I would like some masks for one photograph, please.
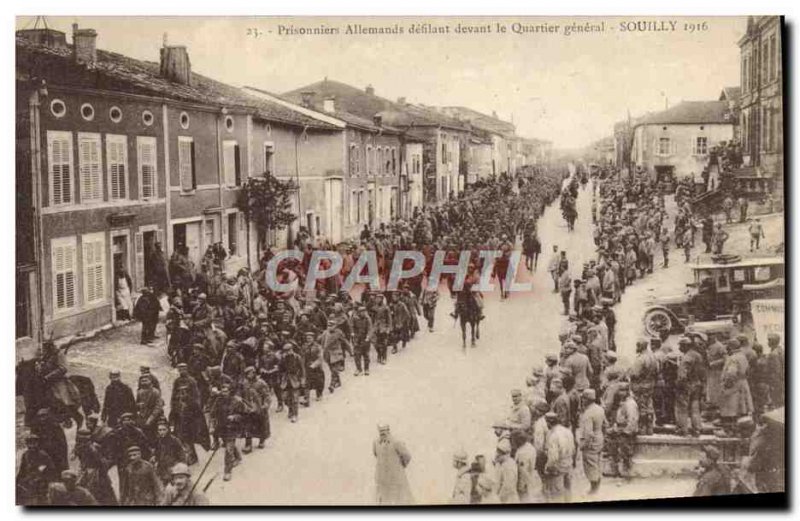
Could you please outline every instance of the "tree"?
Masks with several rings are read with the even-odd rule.
[[[258,238],[258,247],[260,251],[266,242],[267,232],[285,228],[296,220],[297,216],[291,212],[292,203],[291,198],[297,186],[292,180],[281,181],[268,172],[259,177],[250,177],[243,186],[238,206],[246,215],[248,220],[254,223]]]

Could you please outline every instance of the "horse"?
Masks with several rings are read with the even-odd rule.
[[[466,325],[470,324],[471,342],[472,347],[476,347],[476,339],[480,339],[480,319],[481,311],[477,304],[476,297],[469,289],[465,289],[457,293],[456,308],[460,323],[462,335],[462,348],[466,348]]]
[[[89,378],[77,375],[71,375],[67,377],[66,385],[73,387],[79,397],[78,403],[66,403],[61,394],[54,391],[51,387],[38,373],[36,359],[23,360],[16,365],[16,396],[22,396],[25,408],[25,424],[30,426],[39,410],[43,408],[49,408],[62,423],[70,423],[73,419],[79,428],[83,425],[84,416],[100,411],[100,404],[92,382]],[[82,409],[84,414],[80,414]]]

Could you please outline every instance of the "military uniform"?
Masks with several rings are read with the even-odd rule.
[[[652,434],[655,414],[653,400],[653,395],[658,375],[658,362],[655,356],[646,346],[643,350],[638,353],[633,366],[629,374],[630,380],[630,386],[639,407],[640,417],[640,430],[645,434]]]

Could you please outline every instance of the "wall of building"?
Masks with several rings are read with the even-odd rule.
[[[694,174],[699,176],[707,162],[707,151],[722,141],[731,141],[733,134],[733,124],[677,125],[668,125],[655,124],[637,126],[635,130],[633,156],[637,167],[642,167],[654,175],[658,166],[673,166],[676,178],[690,177]],[[706,137],[706,154],[698,153],[695,143],[698,137]],[[670,140],[668,149],[658,150],[661,138]]]

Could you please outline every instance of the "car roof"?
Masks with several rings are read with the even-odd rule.
[[[693,270],[710,269],[735,268],[764,266],[785,265],[785,259],[781,257],[765,257],[763,258],[751,258],[740,260],[742,261],[727,263],[704,263],[691,266]]]

